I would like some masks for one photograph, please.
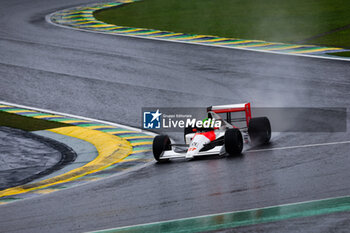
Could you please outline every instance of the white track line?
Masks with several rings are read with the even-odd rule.
[[[54,114],[61,115],[74,118],[78,118],[84,120],[92,121],[110,125],[117,127],[119,127],[134,131],[141,132],[152,136],[156,136],[157,134],[150,132],[142,130],[141,129],[123,125],[111,122],[100,120],[95,119],[81,116],[77,115],[70,114],[54,111],[45,109],[30,107],[32,106],[21,105],[13,103],[5,102],[7,101],[1,101],[0,99],[0,104],[9,105],[22,108],[30,109],[42,112],[50,113]]]
[[[262,152],[266,151],[281,150],[292,149],[305,148],[312,147],[325,146],[329,145],[346,144],[350,144],[350,141],[343,141],[339,142],[334,142],[324,143],[312,144],[304,145],[292,146],[276,148],[262,149],[254,150],[250,150],[246,151],[246,153],[253,152]]]
[[[286,53],[275,51],[269,51],[263,50],[251,49],[236,47],[229,47],[221,45],[208,44],[192,42],[171,40],[167,39],[155,38],[139,36],[129,35],[117,34],[110,32],[99,31],[95,31],[87,29],[77,28],[72,27],[55,23],[51,21],[51,16],[59,11],[46,15],[45,20],[50,24],[63,28],[69,29],[94,33],[110,35],[135,38],[152,40],[178,43],[196,45],[206,46],[213,47],[217,47],[229,49],[245,50],[246,51],[259,52],[273,54],[284,55],[297,56],[315,58],[331,60],[347,61],[349,63],[350,59],[334,57],[321,56],[306,54],[300,54]]]

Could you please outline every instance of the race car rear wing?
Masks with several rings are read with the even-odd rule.
[[[234,112],[245,112],[245,119],[247,127],[248,127],[250,119],[251,119],[251,112],[250,103],[241,103],[243,104],[239,104],[223,105],[211,106],[207,108],[207,112],[211,111],[217,113],[226,113],[227,121],[230,123],[235,120],[238,121],[242,120],[241,118],[235,119],[233,120],[231,117],[231,113]]]

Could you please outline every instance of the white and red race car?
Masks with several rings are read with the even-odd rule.
[[[173,144],[167,135],[159,135],[154,138],[153,143],[153,152],[155,160],[159,162],[164,162],[174,158],[182,158],[191,159],[198,156],[211,155],[220,154],[239,155],[242,151],[244,143],[257,144],[265,144],[269,142],[271,137],[271,128],[270,123],[267,117],[261,117],[251,118],[251,112],[250,103],[244,103],[240,104],[213,106],[207,108],[208,118],[216,121],[221,121],[220,127],[205,128],[203,127],[187,127],[184,132],[185,144]],[[239,118],[232,117],[232,113],[238,113],[241,112],[246,116]],[[236,126],[239,122],[244,125],[241,127]]]

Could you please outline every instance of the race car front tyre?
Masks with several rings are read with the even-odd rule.
[[[253,118],[249,121],[248,134],[252,143],[255,145],[260,144],[265,144],[269,142],[271,137],[271,127],[269,119],[266,117],[256,117],[258,118]]]
[[[159,135],[154,138],[152,147],[155,160],[159,162],[164,162],[170,160],[168,159],[162,159],[161,157],[162,153],[166,150],[171,150],[171,142],[168,136],[166,135]]]
[[[224,139],[224,144],[226,152],[231,155],[240,155],[242,151],[243,147],[243,140],[242,135],[239,129],[233,128],[234,129],[229,129],[225,132]]]

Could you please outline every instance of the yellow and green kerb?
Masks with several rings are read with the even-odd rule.
[[[98,155],[94,159],[79,167],[57,176],[6,189],[0,191],[0,204],[11,202],[16,200],[48,193],[91,181],[94,181],[127,170],[136,166],[140,166],[152,161],[151,149],[153,138],[154,137],[139,131],[135,131],[121,127],[117,127],[92,121],[32,110],[8,105],[0,104],[0,111],[21,116],[53,122],[58,122],[63,123],[64,127],[45,129],[48,131],[76,138],[90,143],[96,148]]]

